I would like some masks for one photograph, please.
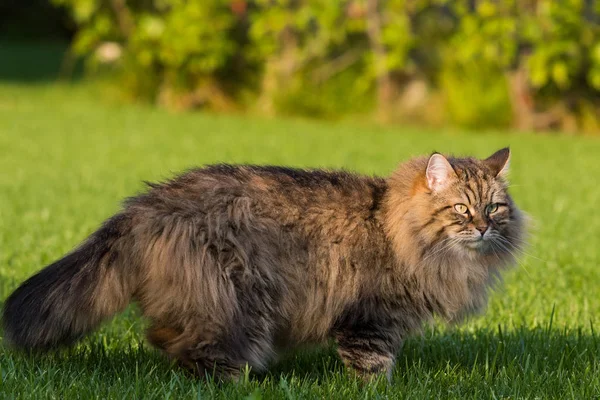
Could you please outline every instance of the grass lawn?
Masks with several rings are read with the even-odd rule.
[[[144,324],[134,306],[69,351],[45,356],[26,356],[15,353],[0,344],[0,398],[256,398],[458,398],[600,398],[600,216],[600,140],[589,138],[439,131],[396,127],[386,129],[352,123],[324,123],[195,114],[176,115],[141,106],[121,105],[105,101],[95,86],[12,79],[0,81],[0,303],[26,277],[71,249],[117,209],[121,199],[142,189],[142,180],[162,180],[183,169],[217,161],[285,164],[295,166],[341,167],[371,174],[389,174],[402,159],[436,150],[484,157],[504,145],[512,146],[512,190],[517,203],[536,220],[530,246],[518,269],[508,274],[505,286],[493,296],[487,314],[452,330],[437,325],[407,342],[399,356],[391,385],[381,382],[363,386],[346,376],[333,348],[295,352],[263,376],[249,376],[240,383],[220,385],[195,381],[171,365],[143,341]]]

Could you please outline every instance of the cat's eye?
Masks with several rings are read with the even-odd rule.
[[[468,207],[464,204],[460,203],[454,205],[454,209],[459,213],[462,214],[466,214],[468,211]]]
[[[498,209],[498,204],[496,203],[491,203],[493,204],[489,204],[486,208],[487,208],[486,210],[487,214],[491,214],[497,211]]]

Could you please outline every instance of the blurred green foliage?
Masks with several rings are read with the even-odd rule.
[[[592,0],[138,0],[52,0],[70,11],[78,27],[73,46],[75,52],[88,58],[90,66],[119,72],[124,78],[124,89],[133,98],[146,98],[172,108],[257,109],[267,114],[287,113],[332,117],[344,114],[367,114],[376,109],[385,120],[451,123],[468,126],[512,126],[523,129],[599,130],[600,103],[600,2]]]

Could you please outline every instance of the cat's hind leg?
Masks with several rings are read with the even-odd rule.
[[[245,368],[249,366],[252,372],[260,372],[265,370],[269,361],[273,359],[274,353],[272,343],[267,332],[257,334],[256,330],[242,330],[237,326],[229,330],[223,331],[218,335],[198,336],[184,348],[179,351],[178,358],[182,366],[201,378],[211,376],[220,381],[236,380]]]
[[[214,321],[204,320],[190,325],[187,329],[176,328],[155,322],[149,329],[147,335],[148,339],[153,345],[166,353],[170,358],[178,361],[179,365],[201,379],[212,377],[218,381],[236,380],[248,365],[254,373],[264,371],[267,365],[274,357],[274,351],[268,324],[257,324],[245,325],[241,322],[220,328]]]

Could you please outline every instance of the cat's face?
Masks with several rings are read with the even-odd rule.
[[[521,215],[508,194],[505,179],[508,168],[510,154],[508,149],[502,149],[486,160],[446,158],[439,154],[434,154],[429,160],[426,172],[426,183],[430,192],[433,213],[431,219],[437,235],[431,239],[438,245],[443,243],[447,250],[469,255],[494,255],[501,257],[512,255],[521,247]]]

